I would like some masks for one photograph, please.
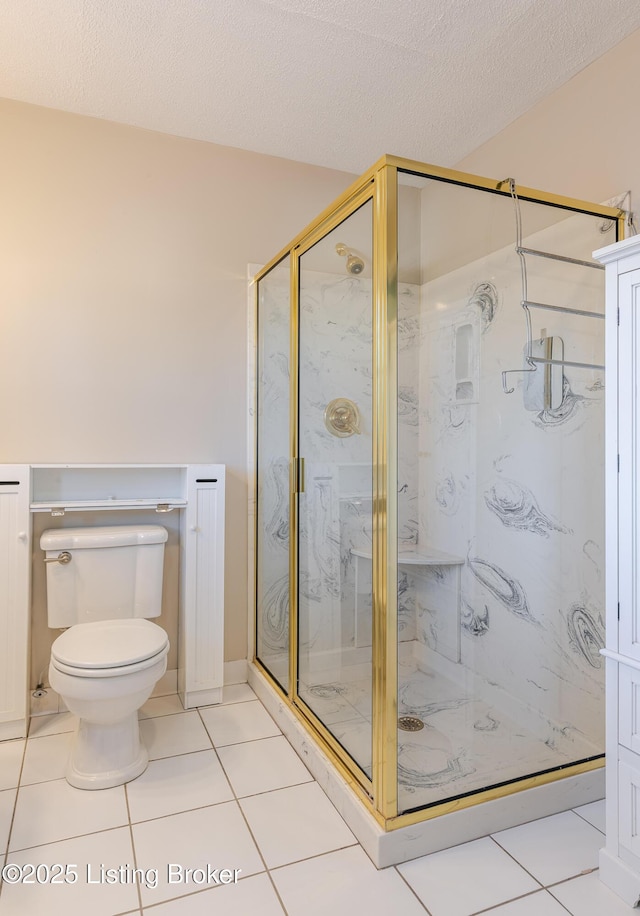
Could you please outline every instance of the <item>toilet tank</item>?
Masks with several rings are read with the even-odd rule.
[[[44,531],[40,539],[40,547],[44,550],[47,559],[54,559],[65,551],[72,557],[68,563],[50,562],[46,564],[47,602],[48,623],[51,628],[70,627],[77,623],[113,619],[158,617],[161,611],[164,547],[168,532],[161,525],[52,529]]]

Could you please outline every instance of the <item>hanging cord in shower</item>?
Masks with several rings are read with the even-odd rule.
[[[516,251],[519,257],[521,280],[521,306],[525,312],[526,332],[525,358],[528,368],[502,371],[502,383],[504,394],[514,393],[515,388],[507,386],[507,375],[514,373],[527,373],[537,371],[537,367],[532,358],[533,337],[531,315],[529,306],[526,258],[522,243],[522,217],[519,199],[517,194],[515,181],[512,177],[504,180],[501,184],[508,183],[510,195],[514,204],[514,209],[516,229]]]

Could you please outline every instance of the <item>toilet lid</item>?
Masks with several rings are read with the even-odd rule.
[[[91,622],[74,625],[59,636],[52,645],[52,660],[65,666],[87,669],[107,669],[132,665],[153,657],[164,650],[168,644],[167,634],[162,628],[145,619],[135,618]]]

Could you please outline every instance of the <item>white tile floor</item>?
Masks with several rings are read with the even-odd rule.
[[[602,801],[518,827],[391,868],[376,870],[347,827],[246,684],[225,689],[224,704],[184,713],[176,697],[154,698],[143,708],[140,725],[152,759],[144,775],[125,786],[93,793],[70,788],[62,777],[74,720],[67,714],[34,719],[29,739],[0,743],[0,864],[36,865],[68,867],[66,884],[63,868],[54,869],[62,883],[47,883],[44,867],[28,883],[0,884],[0,916],[47,916],[54,912],[70,916],[116,916],[132,914],[152,916],[260,916],[353,916],[469,916],[480,912],[494,916],[626,916],[631,911],[597,880],[597,857],[604,840]],[[229,884],[207,884],[204,872],[187,875],[185,869],[207,869],[230,869],[223,877]]]

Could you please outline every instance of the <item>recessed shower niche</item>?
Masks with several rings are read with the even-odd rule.
[[[496,181],[386,156],[256,275],[257,325],[256,651],[249,679],[278,714],[293,714],[290,737],[323,749],[349,793],[321,780],[344,814],[355,795],[368,809],[379,833],[366,847],[378,864],[387,864],[601,797],[604,742],[604,680],[599,648],[604,644],[604,495],[603,482],[604,390],[604,276],[590,252],[622,234],[623,214],[619,210],[522,188],[510,179]],[[326,422],[329,405],[354,405],[336,416],[339,434]],[[350,270],[337,246],[359,260],[357,274]],[[397,726],[401,719],[416,724],[413,732]]]

